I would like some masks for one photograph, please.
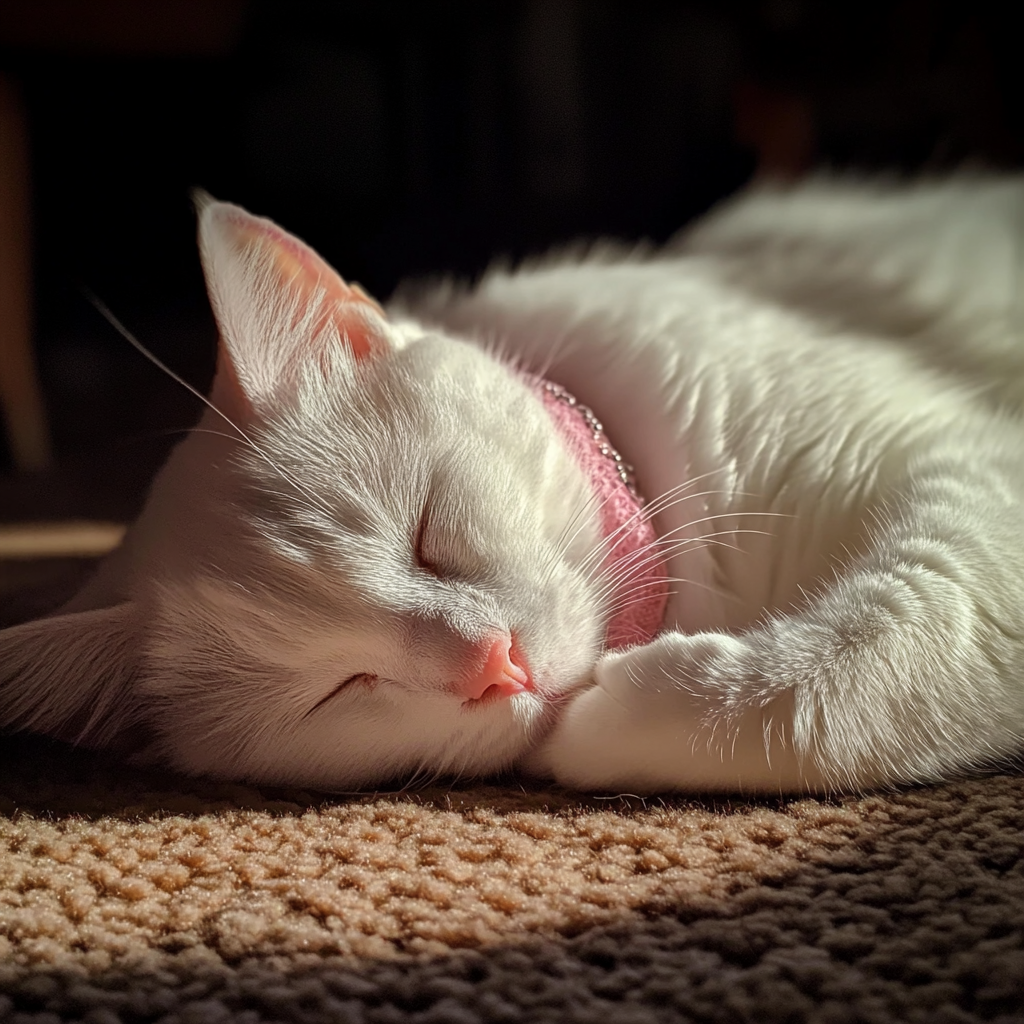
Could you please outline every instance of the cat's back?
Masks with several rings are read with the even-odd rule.
[[[732,386],[800,387],[802,379],[849,381],[856,369],[887,380],[917,405],[921,391],[971,394],[987,403],[1020,409],[1024,401],[1024,178],[964,176],[915,186],[816,179],[796,187],[757,187],[730,201],[660,251],[604,244],[547,257],[512,271],[494,270],[472,291],[443,288],[424,296],[417,310],[427,318],[531,361],[567,365],[566,373],[576,378],[574,351],[592,366],[597,351],[613,364],[624,354],[664,381],[675,370],[708,379],[727,361]]]
[[[910,352],[914,364],[938,372],[952,384],[967,385],[981,398],[1019,410],[1024,400],[1024,177],[965,174],[911,184],[889,181],[860,182],[819,177],[795,187],[764,186],[725,205],[676,241],[676,251],[716,262],[722,275],[738,288],[806,318],[827,333],[845,331]]]

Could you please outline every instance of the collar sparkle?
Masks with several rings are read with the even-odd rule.
[[[603,536],[608,546],[603,568],[616,581],[605,643],[608,649],[647,643],[657,634],[664,618],[668,595],[665,561],[657,546],[657,538],[651,519],[644,511],[645,503],[638,486],[634,469],[610,442],[601,423],[590,408],[577,400],[565,387],[535,375],[527,375],[526,380],[539,396],[590,483],[600,504],[598,510]]]
[[[639,508],[643,508],[646,502],[638,489],[634,469],[609,442],[600,421],[589,407],[581,403],[563,386],[543,379],[537,379],[542,390],[556,400],[563,403],[578,414],[591,434],[595,447],[599,454],[611,460],[614,469],[622,483],[627,489]]]

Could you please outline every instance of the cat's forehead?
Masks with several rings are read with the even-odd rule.
[[[417,454],[428,457],[443,444],[449,448],[471,448],[483,435],[512,450],[515,446],[514,427],[516,418],[532,419],[540,429],[548,425],[542,410],[514,370],[474,346],[439,334],[427,333],[375,360],[365,361],[337,392],[329,380],[326,384],[328,401],[311,401],[300,411],[313,431],[325,426],[336,431],[339,438],[356,437],[362,447],[351,451],[370,455],[379,444],[396,443],[415,446],[398,454],[413,463]],[[325,409],[330,423],[317,421]]]
[[[438,397],[449,391],[462,393],[468,390],[477,396],[482,391],[497,395],[504,391],[515,392],[518,380],[507,366],[476,346],[438,333],[425,333],[413,342],[394,351],[389,359],[380,361],[385,374],[390,371],[396,379],[403,379],[412,384],[419,384]]]
[[[417,504],[429,486],[461,490],[468,497],[491,479],[499,467],[518,474],[517,466],[538,460],[553,431],[544,411],[516,374],[504,365],[471,346],[440,335],[425,334],[415,341],[336,377],[313,376],[295,402],[277,411],[263,434],[273,461],[289,466],[317,491],[345,495],[350,504],[384,497],[402,511]],[[268,465],[254,452],[244,456],[251,469],[261,477]]]

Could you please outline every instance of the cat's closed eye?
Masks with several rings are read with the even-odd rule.
[[[448,579],[451,574],[445,571],[427,552],[426,536],[429,525],[430,513],[429,505],[426,505],[422,512],[415,531],[413,543],[413,553],[416,567],[441,580]]]
[[[371,673],[362,672],[354,674],[348,677],[327,694],[316,702],[306,713],[305,718],[313,714],[341,692],[354,686],[361,685],[369,686],[376,682],[377,676]]]

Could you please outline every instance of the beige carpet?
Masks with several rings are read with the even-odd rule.
[[[0,737],[0,1020],[195,1023],[275,1021],[393,1024],[731,1022],[1024,1022],[1024,775],[1012,774],[861,799],[705,805],[680,799],[588,799],[554,790],[524,789],[516,783],[341,799],[313,793],[272,791],[136,772],[97,756],[26,737]],[[19,596],[11,584],[0,595],[11,618]],[[48,588],[60,583],[52,567],[39,571]],[[19,589],[34,575],[21,563]]]

